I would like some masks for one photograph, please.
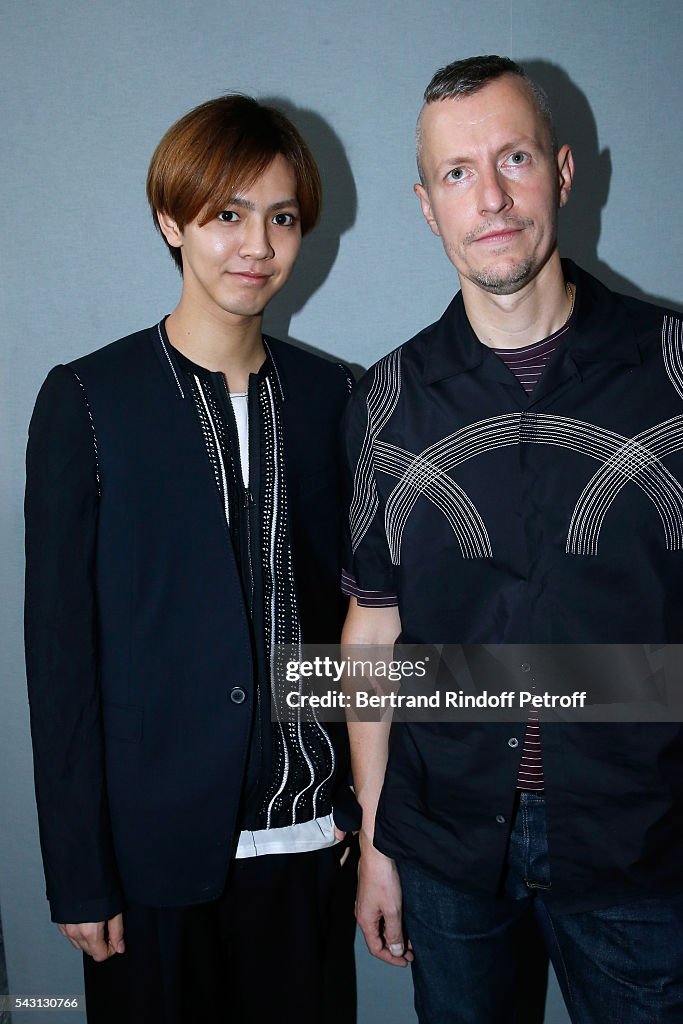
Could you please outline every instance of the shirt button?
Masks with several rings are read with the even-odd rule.
[[[516,748],[518,746],[519,742],[517,738],[516,737],[512,737],[508,739],[508,746],[512,748]]]
[[[497,814],[495,819],[498,824],[504,824],[506,820],[504,816],[499,814]]]
[[[530,671],[531,667],[529,663],[523,663],[521,666],[521,670],[526,673]]]
[[[233,703],[239,704],[243,703],[246,699],[246,694],[244,690],[240,687],[233,687],[230,693],[230,698]]]

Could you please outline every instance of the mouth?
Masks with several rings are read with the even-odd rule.
[[[499,245],[508,243],[514,239],[517,235],[521,233],[522,228],[509,228],[501,230],[491,231],[472,240],[474,242],[490,245]]]
[[[269,281],[271,275],[253,272],[243,271],[229,272],[230,276],[246,285],[250,287],[258,287],[263,285]]]

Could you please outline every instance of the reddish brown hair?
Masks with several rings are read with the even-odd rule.
[[[322,190],[318,168],[309,148],[292,122],[279,110],[259,103],[253,98],[237,94],[229,94],[207,102],[191,110],[167,131],[152,156],[147,177],[147,195],[155,224],[159,230],[158,211],[168,214],[181,229],[201,215],[201,224],[206,223],[229,205],[229,201],[239,192],[249,188],[279,153],[289,162],[295,174],[297,199],[300,211],[302,235],[315,226],[320,214]],[[181,250],[166,243],[173,259],[182,273]]]

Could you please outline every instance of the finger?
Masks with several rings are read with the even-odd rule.
[[[363,934],[369,953],[383,960],[388,952],[385,947],[379,925],[379,921],[365,922],[361,916],[357,915],[358,924]]]
[[[404,945],[399,942],[393,942],[388,944],[387,947],[392,955],[392,956],[404,959],[408,962],[412,962],[414,959],[414,955],[410,941],[408,940]]]
[[[381,923],[382,917],[374,915],[371,919],[365,920],[362,911],[357,913],[357,919],[369,951],[375,957],[393,966],[406,967],[409,959],[403,955],[394,955],[389,948],[382,933]]]
[[[410,947],[406,946],[402,954],[397,958],[408,964],[413,962],[415,958],[414,953]],[[397,955],[392,953],[392,957],[393,956]]]
[[[104,935],[104,922],[65,926],[67,936],[78,948],[98,962],[105,960],[114,953],[109,948]]]
[[[383,938],[385,945],[391,956],[405,964],[413,960],[413,955],[409,948],[403,933],[402,919],[400,910],[385,915],[384,920]]]
[[[88,955],[90,955],[95,962],[102,962],[114,955],[114,951],[103,935],[96,939],[82,945],[83,951]]]
[[[403,955],[405,947],[405,942],[403,934],[400,912],[395,912],[385,913],[383,935],[385,944],[394,955]]]
[[[335,839],[339,841],[343,841],[346,837],[347,833],[341,830],[334,826],[334,835]]]
[[[107,922],[108,942],[114,953],[121,954],[125,952],[123,917],[121,913],[112,918]]]
[[[369,952],[376,958],[392,966],[404,968],[408,966],[409,960],[409,956],[394,956],[391,952],[382,942],[378,943],[372,937],[370,939],[364,935]],[[410,959],[413,959],[411,954]]]

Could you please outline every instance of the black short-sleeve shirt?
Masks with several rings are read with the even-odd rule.
[[[379,361],[358,384],[347,415],[346,438],[351,499],[345,588],[365,604],[398,602],[405,643],[464,644],[680,644],[683,634],[683,322],[673,313],[612,292],[570,262],[563,261],[565,276],[577,286],[572,320],[531,395],[527,395],[507,366],[473,334],[459,293],[439,321]],[[683,741],[678,724],[542,725],[553,898],[572,908],[681,887],[680,866],[683,861]],[[403,724],[393,729],[389,764],[378,815],[376,844],[389,855],[409,859],[431,874],[471,888],[494,892],[499,882],[513,805],[518,763],[524,726],[479,723]]]

